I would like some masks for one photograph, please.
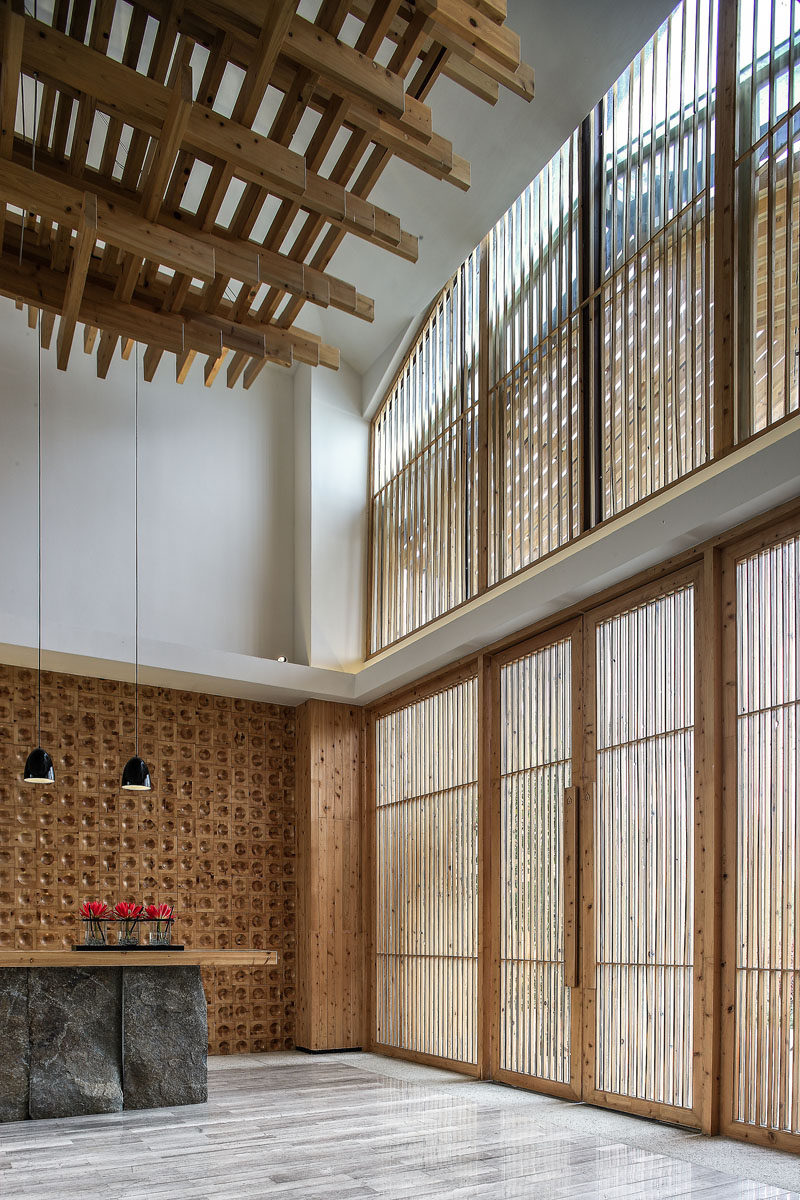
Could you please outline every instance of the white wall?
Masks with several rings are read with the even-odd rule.
[[[278,368],[263,371],[250,391],[226,389],[222,372],[213,388],[204,388],[199,360],[183,386],[174,384],[174,358],[165,355],[154,382],[140,387],[140,558],[142,639],[266,657],[291,656],[294,631],[294,446],[292,377]],[[44,644],[60,647],[76,632],[131,657],[133,610],[133,358],[126,363],[117,355],[105,382],[96,378],[94,359],[83,354],[79,328],[67,373],[56,370],[54,349],[42,353],[44,607]],[[33,642],[36,636],[36,336],[11,301],[0,299],[0,582],[0,642]]]
[[[295,659],[319,668],[354,670],[363,659],[363,626],[367,507],[369,423],[361,414],[362,392],[361,378],[344,362],[337,372],[300,366],[295,375],[296,497],[295,557],[296,592]]]

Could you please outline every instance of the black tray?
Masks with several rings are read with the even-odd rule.
[[[72,950],[78,952],[129,952],[133,953],[147,951],[161,952],[166,951],[182,951],[186,948],[184,944],[158,945],[141,944],[133,946],[103,945],[73,945]]]

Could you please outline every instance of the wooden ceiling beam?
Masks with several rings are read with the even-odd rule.
[[[98,235],[97,197],[89,193],[84,198],[79,229],[71,261],[61,314],[57,344],[57,365],[60,370],[66,370],[92,255]]]
[[[395,70],[405,74],[417,59],[428,33],[428,19],[423,13],[416,13],[409,23],[404,37],[397,46],[390,64]],[[367,195],[392,157],[381,147],[375,146],[352,189]],[[317,268],[323,268],[331,259],[341,241],[338,231],[330,229],[311,260]],[[447,60],[438,55],[433,69],[425,71],[422,77],[410,86],[417,88],[417,99],[424,99],[432,88],[441,65]],[[357,144],[345,150],[337,168],[348,180],[360,161],[363,148]],[[289,304],[281,316],[281,322],[292,324],[303,305],[296,301]],[[246,359],[238,352],[233,358],[228,369],[229,379],[245,370]],[[275,309],[268,295],[260,310],[262,318],[273,317]],[[254,362],[247,370],[249,387],[262,369]],[[307,232],[306,238],[312,245],[318,232],[312,225]]]
[[[297,15],[291,20],[280,51],[295,63],[322,78],[341,96],[365,100],[380,109],[399,117],[403,115],[405,107],[405,90],[402,78],[370,57],[347,45],[319,26]],[[263,0],[255,4],[243,4],[236,0],[205,0],[192,6],[207,17],[210,25],[223,28],[234,36],[258,38],[265,19]]]
[[[8,5],[3,12],[3,47],[0,62],[0,159],[11,159],[13,151],[16,114],[22,62],[25,19]],[[2,244],[5,217],[5,203],[0,208],[0,248]]]
[[[496,80],[488,78],[482,71],[456,56],[451,56],[442,66],[440,73],[490,105],[496,104],[499,97],[499,85]],[[400,17],[395,17],[388,26],[385,37],[396,44],[402,40],[408,23]],[[359,20],[367,20],[374,0],[350,0],[350,10]],[[427,52],[433,39],[428,37],[423,44],[421,53]]]
[[[197,354],[205,356],[204,382],[211,383],[225,364],[228,384],[240,378],[250,387],[267,361],[338,366],[338,351],[294,324],[304,302],[329,305],[370,321],[375,305],[352,285],[328,273],[327,266],[347,231],[411,260],[417,257],[417,240],[403,229],[397,217],[369,201],[369,193],[392,156],[463,188],[469,185],[469,166],[434,129],[427,97],[436,78],[446,72],[492,103],[500,82],[530,94],[528,69],[519,60],[519,39],[505,27],[505,0],[322,0],[314,24],[297,15],[297,0],[133,0],[119,62],[105,54],[119,0],[55,0],[45,23],[23,17],[18,71],[38,77],[42,101],[36,133],[38,156],[35,176],[26,169],[27,146],[11,132],[5,134],[9,178],[0,178],[0,213],[9,202],[29,218],[9,213],[0,247],[2,284],[35,314],[42,309],[41,337],[46,345],[60,310],[58,365],[66,365],[77,322],[83,322],[86,349],[98,342],[98,374],[105,374],[119,338],[126,356],[136,340],[146,341],[145,377],[151,377],[164,350],[176,354],[176,378],[185,379]],[[269,86],[284,94],[267,137],[253,129]],[[245,71],[234,102],[214,112],[219,87],[231,78],[229,62]],[[196,42],[208,49],[195,104],[187,64]],[[269,197],[279,200],[261,246],[250,240]],[[300,155],[291,144],[307,109],[319,114]],[[363,22],[354,46],[341,40],[342,26],[352,10]],[[0,22],[0,58],[14,52],[5,19]],[[26,263],[11,264],[26,219]],[[332,168],[326,164],[342,132],[346,141]],[[388,65],[380,52],[388,37],[395,47]],[[233,218],[219,216],[236,196]],[[201,169],[205,174],[199,199],[195,185]]]
[[[140,211],[143,218],[148,221],[155,221],[161,209],[164,196],[178,153],[185,138],[192,110],[192,76],[188,62],[182,62],[179,68],[176,85],[172,90],[162,128],[158,138],[152,162],[146,171],[142,189]]]
[[[418,55],[428,30],[428,21],[424,14],[417,14],[409,24],[406,33],[393,54],[390,64],[392,70],[404,77],[411,68]],[[348,181],[357,166],[368,144],[366,135],[354,135],[342,153],[333,173],[340,179]],[[246,386],[250,387],[262,367],[253,362],[248,366],[246,357],[239,353],[235,353],[228,367],[227,382],[230,388],[242,374],[246,374]],[[319,221],[308,220],[305,224],[292,249],[292,253],[305,258],[322,230]],[[358,43],[361,49],[376,53],[380,43],[378,39],[385,37],[386,25],[377,27],[368,20],[364,25]],[[270,291],[258,309],[261,320],[271,320],[277,311],[278,299],[275,292]],[[281,323],[290,324],[303,305],[293,301],[281,316]],[[381,154],[381,162],[389,160],[388,152],[376,146],[375,153]],[[391,4],[391,14],[396,13],[397,5]],[[362,192],[367,195],[371,183]],[[421,89],[416,98],[422,98],[423,93]],[[433,73],[428,86],[432,86]]]
[[[342,228],[414,262],[418,256],[418,243],[412,235],[402,232],[397,218],[360,197],[348,193],[344,187],[306,170],[304,157],[203,106],[193,104],[185,128],[185,143],[202,158],[209,156],[229,163],[235,175],[281,197],[298,198],[300,204]],[[82,45],[39,22],[27,17],[22,64],[57,85],[59,81],[85,96],[91,96],[93,103],[158,137],[165,123],[171,95],[170,89]]]
[[[296,15],[291,24],[282,51],[296,63],[312,71],[327,82],[342,97],[364,100],[389,114],[402,118],[405,110],[405,90],[403,78],[356,49],[351,48],[316,25]]]
[[[300,68],[285,89],[284,99],[274,117],[270,131],[270,138],[288,144],[296,132],[319,77],[310,69]],[[239,233],[249,233],[258,214],[262,208],[267,195],[260,189],[251,188],[243,195],[233,222]],[[335,113],[325,113],[305,154],[310,167],[320,166],[336,127]],[[317,14],[317,24],[332,36],[338,35],[347,16],[347,0],[324,0]],[[276,232],[277,227],[287,231],[299,209],[288,200],[284,200],[264,240],[265,247],[278,250],[283,240],[283,235]],[[235,315],[250,315],[257,294],[256,290],[242,290],[237,298]],[[235,381],[235,366],[227,371],[227,383],[230,388]],[[336,102],[337,109],[347,102],[339,98]],[[397,0],[388,0],[388,7],[394,8]],[[267,295],[274,295],[275,289],[271,288]],[[208,296],[208,302],[213,303],[214,297]],[[362,52],[363,46],[359,43],[357,49]]]
[[[0,63],[0,155],[4,158],[10,157],[13,144],[18,95],[22,65],[25,18],[7,5],[3,12],[3,48]]]
[[[436,36],[442,43],[454,47],[463,46],[466,52],[460,55],[465,58],[472,53],[477,53],[495,61],[513,73],[519,68],[521,60],[520,37],[508,27],[497,23],[466,0],[414,0],[415,7],[428,15],[434,23]]]
[[[271,361],[289,361],[290,350],[293,358],[338,369],[339,352],[306,330],[263,326],[254,320],[244,323],[233,321],[226,312],[212,314],[188,310],[180,314],[164,312],[137,294],[131,302],[120,301],[106,284],[88,274],[75,319],[90,327],[155,345],[177,354],[189,348],[201,354],[218,354],[223,346],[257,357],[270,356]],[[63,311],[69,276],[55,271],[45,262],[27,255],[20,264],[15,254],[0,258],[0,294],[21,299],[32,307],[45,309],[57,314]]]
[[[262,26],[233,114],[236,120],[248,127],[253,125],[273,74],[278,57],[297,9],[298,0],[267,0]]]
[[[187,218],[163,212],[159,223],[148,222],[98,179],[88,178],[98,189],[97,206],[98,240],[147,260],[204,281],[212,281],[218,272],[258,288],[263,283],[323,307],[330,305],[367,321],[374,320],[374,302],[346,281],[248,241],[234,239],[221,229],[211,234],[192,228]],[[69,178],[53,168],[40,162],[36,173],[16,162],[7,163],[0,175],[0,200],[20,208],[28,206],[47,220],[75,230],[80,226],[84,193],[69,183]]]

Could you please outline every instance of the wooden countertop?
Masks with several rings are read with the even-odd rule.
[[[21,950],[0,951],[0,968],[58,967],[163,966],[194,966],[218,968],[235,967],[272,966],[277,965],[277,950],[216,950],[152,951],[148,950],[76,951],[61,949],[31,951]]]

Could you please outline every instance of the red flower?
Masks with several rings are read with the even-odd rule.
[[[81,906],[79,913],[81,917],[89,919],[100,919],[110,917],[110,912],[105,902],[95,900],[91,901],[86,900]]]
[[[117,920],[126,920],[131,921],[139,918],[142,913],[142,906],[134,902],[124,901],[120,901],[115,905],[114,912]]]
[[[151,904],[144,909],[144,915],[151,920],[165,920],[173,918],[173,910],[172,906],[163,903],[159,905]]]

